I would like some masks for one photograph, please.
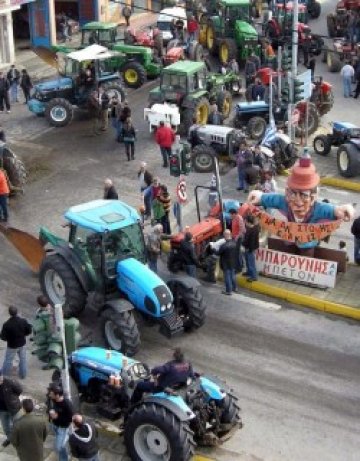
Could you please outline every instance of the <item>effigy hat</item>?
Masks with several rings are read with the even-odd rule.
[[[320,181],[320,177],[316,170],[315,166],[312,162],[311,158],[308,152],[304,148],[304,152],[302,156],[290,170],[290,174],[287,181],[287,187],[291,189],[298,190],[310,190],[315,188],[319,185]]]

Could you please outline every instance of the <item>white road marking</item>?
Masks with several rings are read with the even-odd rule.
[[[240,302],[246,304],[250,304],[262,308],[275,311],[278,311],[283,307],[279,304],[269,302],[238,293],[233,293],[229,300],[234,299]],[[214,287],[210,287],[206,286],[206,292],[213,293],[221,294],[221,290],[223,289],[223,285],[219,284],[217,289]],[[226,296],[225,294],[221,296]]]

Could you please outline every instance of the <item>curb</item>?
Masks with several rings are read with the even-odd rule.
[[[308,295],[299,294],[293,291],[273,286],[260,281],[252,282],[247,282],[245,277],[238,275],[237,280],[238,285],[242,287],[265,295],[284,300],[293,304],[299,305],[328,313],[339,315],[356,320],[360,320],[360,309],[355,308],[347,305],[336,303],[318,298]]]
[[[339,178],[331,177],[329,177],[325,176],[327,177],[322,177],[320,180],[320,184],[334,187],[353,191],[358,192],[360,192],[360,183],[358,182],[348,180]]]

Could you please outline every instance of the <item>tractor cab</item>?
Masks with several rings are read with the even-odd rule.
[[[84,204],[73,206],[64,214],[70,225],[69,242],[83,262],[92,273],[104,276],[106,280],[114,280],[117,276],[117,266],[118,262],[131,257],[143,263],[146,261],[144,240],[138,214],[134,209],[119,201],[95,200]]]
[[[244,21],[248,23],[252,23],[252,19],[250,15],[250,6],[249,2],[238,2],[240,1],[233,2],[229,2],[227,1],[219,5],[219,16],[223,18],[223,23],[225,35],[230,37],[230,34],[234,34],[235,25],[236,21]]]
[[[109,48],[118,41],[120,40],[120,33],[118,25],[116,23],[94,22],[96,21],[85,24],[82,28],[81,46],[86,47],[95,44],[101,45]]]

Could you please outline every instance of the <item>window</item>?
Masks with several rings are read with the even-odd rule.
[[[186,91],[186,75],[176,74],[165,73],[162,75],[161,88],[162,90],[175,91]]]
[[[117,261],[124,258],[132,257],[143,262],[145,261],[145,252],[143,235],[139,224],[133,224],[133,225],[104,234],[104,238],[105,258],[108,263],[113,260]]]

